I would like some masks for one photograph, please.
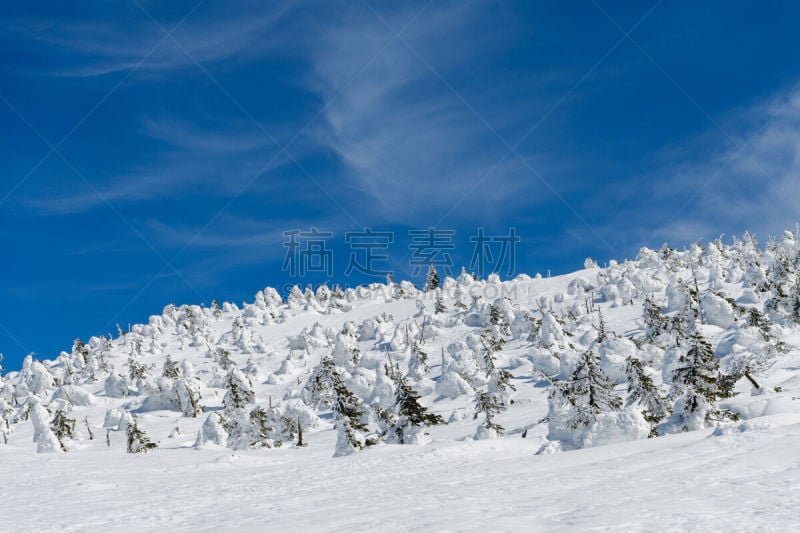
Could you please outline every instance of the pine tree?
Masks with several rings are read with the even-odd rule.
[[[76,355],[80,356],[83,366],[88,366],[89,362],[89,350],[80,338],[76,338],[74,342],[73,347],[72,353]]]
[[[129,357],[128,361],[129,371],[129,376],[131,380],[135,380],[141,382],[147,379],[147,367],[142,363],[138,361],[133,357]]]
[[[608,339],[608,334],[606,326],[602,312],[598,309],[598,327],[597,325],[598,334],[596,340],[597,343],[602,343]]]
[[[164,362],[163,367],[162,376],[170,379],[175,380],[179,378],[180,374],[179,366],[176,362],[172,360],[168,353]]]
[[[413,377],[415,379],[420,379],[429,371],[428,358],[428,354],[420,348],[416,341],[411,340],[410,353],[408,369],[408,375]]]
[[[332,374],[333,401],[332,408],[335,419],[335,426],[337,430],[337,440],[335,456],[347,455],[363,448],[367,443],[363,434],[369,430],[363,420],[368,409],[364,402],[347,388],[338,372],[334,370]]]
[[[689,339],[688,349],[679,359],[679,366],[673,374],[673,383],[677,390],[683,390],[683,394],[677,401],[674,409],[678,416],[684,430],[695,429],[705,421],[717,421],[725,419],[738,419],[737,415],[729,411],[716,408],[712,402],[725,396],[725,392],[720,385],[719,364],[715,357],[711,346],[704,338],[700,332],[696,330]],[[696,420],[701,414],[704,418],[703,422]]]
[[[640,405],[643,409],[642,413],[645,419],[651,426],[650,437],[658,436],[656,425],[670,414],[670,410],[652,379],[647,373],[640,359],[631,356],[626,359],[626,373],[628,381],[628,395],[625,406]]]
[[[275,444],[273,438],[275,434],[275,429],[271,423],[269,413],[263,407],[257,406],[249,413],[249,418],[252,429],[252,436],[250,446],[258,446],[270,448]]]
[[[595,421],[597,415],[603,412],[618,411],[622,406],[622,400],[616,395],[612,384],[600,365],[599,358],[590,350],[586,350],[582,355],[569,381],[553,388],[552,395],[553,400],[561,400],[571,408],[572,412],[570,418],[567,422],[568,427],[575,429],[582,426],[587,427]]]
[[[223,399],[223,404],[227,412],[237,409],[241,409],[255,401],[255,394],[250,379],[238,369],[234,368],[229,373],[225,381],[227,391]]]
[[[500,437],[504,432],[504,427],[494,421],[494,417],[506,408],[499,402],[496,395],[486,391],[478,391],[474,397],[475,411],[473,418],[476,421],[482,414],[483,418],[483,423],[479,427],[479,431],[477,435],[483,433],[493,433]],[[481,432],[482,428],[486,432]]]
[[[651,341],[658,337],[665,329],[667,325],[667,319],[663,314],[660,307],[648,296],[646,296],[643,305],[643,318],[646,329],[646,338]]]
[[[430,264],[429,269],[427,275],[426,283],[423,290],[425,292],[429,292],[435,290],[439,287],[440,280],[435,266],[434,264]]]
[[[200,405],[200,382],[197,378],[189,377],[184,377],[177,380],[174,386],[176,395],[182,411],[183,415],[187,417],[196,417],[199,413],[203,412],[203,406]]]
[[[64,452],[69,451],[66,444],[68,440],[74,438],[75,420],[67,417],[63,409],[60,409],[55,412],[54,417],[50,425],[50,427],[56,437],[61,448]]]
[[[138,426],[138,421],[135,414],[131,423],[129,423],[126,429],[127,445],[127,453],[145,453],[153,449],[157,448],[157,444],[151,441],[147,435]]]
[[[443,424],[444,420],[441,416],[431,413],[419,403],[420,395],[406,380],[404,376],[398,372],[393,372],[391,376],[395,383],[395,403],[394,408],[396,419],[390,431],[392,438],[401,444],[405,444],[409,440],[414,441],[422,427]]]
[[[436,289],[436,294],[434,308],[434,312],[437,314],[444,313],[447,309],[440,289]]]
[[[306,403],[316,408],[323,407],[331,407],[335,401],[334,380],[334,376],[336,372],[335,364],[330,356],[325,356],[314,370],[307,382],[303,391],[303,398]]]
[[[747,308],[747,315],[746,320],[747,326],[756,327],[762,332],[762,336],[764,336],[765,340],[769,339],[769,335],[771,331],[771,324],[765,315],[756,308],[754,307]],[[798,303],[798,307],[800,307],[800,300]]]
[[[217,360],[221,367],[225,370],[227,370],[235,365],[235,362],[231,359],[229,351],[218,346],[217,351]]]

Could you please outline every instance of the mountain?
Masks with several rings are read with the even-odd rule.
[[[468,274],[428,282],[423,291],[406,282],[347,288],[293,288],[285,300],[271,287],[256,293],[253,304],[167,305],[161,314],[116,336],[75,340],[72,350],[49,361],[26,358],[22,370],[0,378],[0,475],[9,481],[2,497],[7,506],[0,520],[17,530],[86,529],[225,528],[237,523],[248,529],[472,529],[672,528],[677,529],[786,529],[795,518],[788,504],[800,483],[795,451],[800,438],[800,244],[789,230],[761,249],[752,236],[677,249],[641,250],[636,259],[599,267],[589,259],[583,269],[566,276],[477,280]]]

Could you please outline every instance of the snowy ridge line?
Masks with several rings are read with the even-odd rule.
[[[26,356],[22,370],[0,377],[0,451],[35,449],[39,452],[157,451],[159,447],[214,450],[281,449],[331,446],[336,457],[374,447],[494,439],[521,433],[543,454],[711,428],[751,432],[755,418],[797,412],[800,325],[800,247],[791,231],[761,249],[750,235],[678,251],[666,246],[657,251],[642,248],[636,259],[600,268],[588,259],[583,270],[551,278],[521,276],[502,282],[496,274],[480,281],[467,273],[441,280],[432,266],[423,290],[408,282],[373,284],[352,289],[293,287],[285,300],[272,287],[257,292],[251,304],[167,305],[161,314],[112,336],[75,340],[71,351],[42,362]]]

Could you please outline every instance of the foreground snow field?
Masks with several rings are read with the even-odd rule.
[[[454,531],[475,530],[556,531],[579,530],[647,531],[796,531],[800,524],[797,511],[800,498],[800,414],[760,418],[763,429],[712,436],[713,429],[550,455],[533,455],[539,443],[536,439],[511,438],[485,441],[435,443],[425,447],[386,446],[335,460],[330,459],[331,442],[317,441],[305,450],[281,449],[269,453],[163,449],[149,455],[97,452],[39,456],[28,453],[2,453],[0,498],[3,503],[2,531],[367,531],[416,530]]]
[[[800,455],[800,243],[790,231],[761,250],[749,235],[728,245],[718,241],[684,251],[643,249],[636,260],[600,267],[588,260],[585,269],[564,276],[475,279],[467,273],[440,281],[431,271],[424,291],[408,283],[377,284],[356,289],[294,288],[285,301],[273,288],[257,292],[254,303],[168,306],[147,323],[82,342],[49,361],[27,357],[21,370],[0,376],[0,531],[436,530],[797,531]]]

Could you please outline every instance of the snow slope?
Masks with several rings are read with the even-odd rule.
[[[572,530],[576,529],[789,531],[799,529],[796,514],[800,430],[800,247],[789,232],[760,250],[749,236],[728,245],[717,242],[680,252],[643,250],[636,260],[557,277],[475,280],[467,274],[444,280],[438,290],[423,292],[409,284],[376,285],[343,291],[294,289],[285,301],[272,289],[257,292],[254,303],[213,307],[173,306],[117,337],[93,338],[52,360],[27,360],[23,369],[0,378],[0,471],[1,531],[88,530],[266,530]],[[714,377],[735,376],[727,398],[714,397],[706,407],[738,415],[735,421],[679,410],[691,387],[675,377],[690,347],[690,332],[704,336],[714,353]],[[574,427],[553,395],[554,387],[575,382],[581,354],[595,353],[612,395],[621,399],[618,410],[592,412],[588,423]],[[311,387],[326,359],[363,409],[358,437],[377,443],[343,457],[331,457],[342,448],[343,415]],[[421,405],[448,423],[417,429],[418,445],[399,445],[389,421],[395,409],[399,375],[419,393]],[[673,415],[648,424],[644,405],[629,400],[628,361],[639,360]],[[132,419],[159,447],[147,454],[126,454],[127,428]],[[254,397],[241,408],[230,407],[230,376],[235,374],[251,385]],[[499,402],[496,433],[474,405],[481,393]],[[271,417],[269,434],[256,434],[251,409],[261,408]],[[59,413],[75,423],[72,437],[56,438],[55,421]],[[232,435],[198,439],[198,431],[211,420]],[[306,447],[298,447],[293,422],[302,425]],[[498,386],[499,370],[506,371],[513,390]],[[648,301],[657,309],[659,328],[647,316]]]

